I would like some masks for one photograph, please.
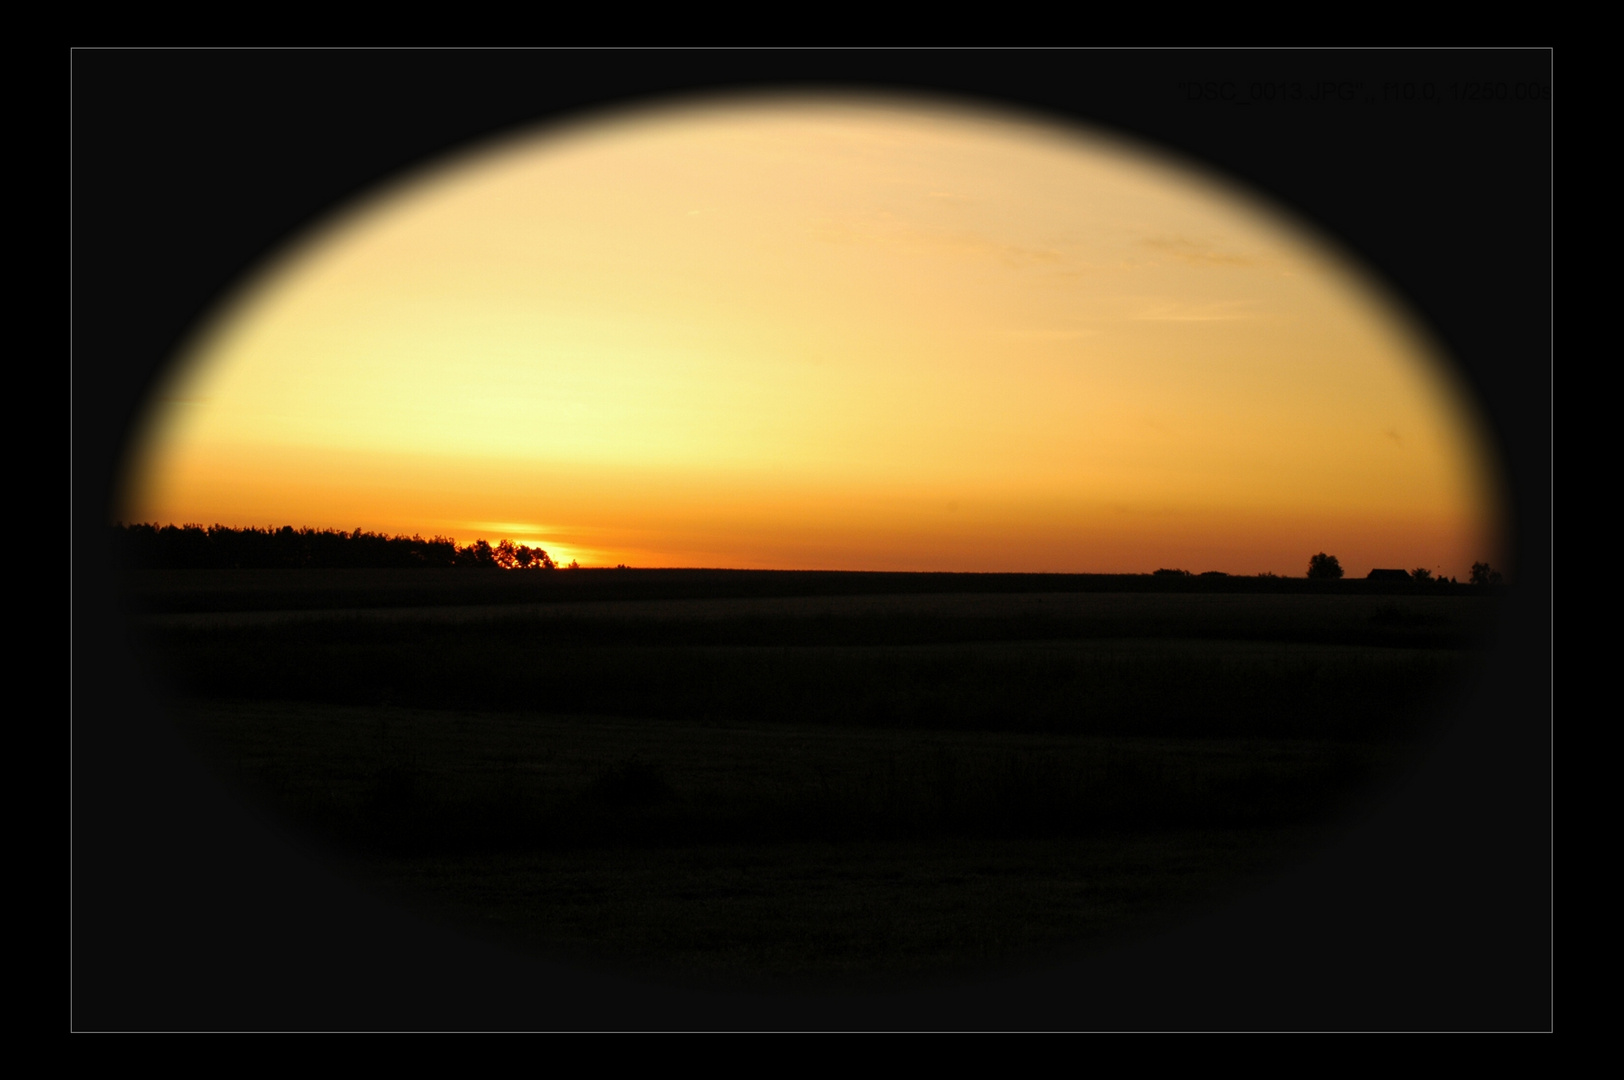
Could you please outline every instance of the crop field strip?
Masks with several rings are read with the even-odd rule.
[[[310,569],[306,570],[138,570],[125,575],[126,593],[135,609],[149,613],[436,606],[468,606],[658,600],[829,599],[844,603],[860,597],[885,597],[886,604],[920,594],[1005,597],[1027,595],[1117,598],[1162,596],[1298,597],[1483,600],[1500,590],[1438,583],[1231,577],[1161,578],[1139,575],[846,573],[842,572],[658,570],[596,570],[535,573],[467,570]]]

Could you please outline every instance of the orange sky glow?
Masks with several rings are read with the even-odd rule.
[[[1417,324],[1329,243],[1217,176],[1088,129],[911,98],[756,96],[635,111],[490,142],[350,206],[292,246],[198,333],[158,394],[128,474],[122,521],[337,528],[523,542],[584,565],[890,570],[1144,572],[1161,567],[1303,575],[1309,554],[1328,550],[1355,576],[1373,567],[1423,567],[1465,579],[1473,561],[1502,559],[1502,498],[1480,423],[1449,367]]]

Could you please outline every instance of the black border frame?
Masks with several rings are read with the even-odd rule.
[[[71,64],[72,857],[70,1026],[87,1029],[674,1029],[1547,1029],[1551,1026],[1552,834],[1552,115],[1550,50],[208,50],[74,49]],[[109,568],[105,525],[124,442],[148,386],[198,317],[292,232],[400,169],[516,125],[682,93],[764,85],[884,89],[954,95],[1093,123],[1162,145],[1256,187],[1343,242],[1413,304],[1459,361],[1495,430],[1514,501],[1515,573],[1496,661],[1434,753],[1396,793],[1311,864],[1176,931],[1054,970],[904,993],[824,998],[702,993],[553,968],[502,953],[401,913],[298,849],[227,795],[175,738],[126,638]],[[1320,100],[1251,100],[1255,88],[1295,84]]]

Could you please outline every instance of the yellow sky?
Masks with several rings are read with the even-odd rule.
[[[1471,561],[1499,558],[1499,499],[1475,418],[1431,348],[1371,284],[1310,235],[1215,177],[1093,132],[907,99],[781,97],[715,100],[541,131],[483,147],[350,208],[290,251],[200,334],[160,395],[131,472],[123,520],[307,526],[522,540],[586,565],[1137,572],[1164,566],[1301,575],[1311,553],[1329,550],[1354,574],[1375,566],[1429,567],[1464,578]]]

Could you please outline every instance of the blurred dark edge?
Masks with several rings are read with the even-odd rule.
[[[1548,104],[1449,101],[1451,83],[1551,84],[1548,50],[1307,52],[829,51],[825,52],[191,51],[72,51],[73,466],[72,927],[71,1026],[83,1029],[500,1028],[1547,1029],[1551,1024],[1551,489],[1551,110]],[[194,320],[293,230],[401,168],[519,124],[662,94],[765,83],[944,92],[1089,120],[1170,147],[1255,185],[1348,244],[1425,315],[1464,365],[1496,427],[1516,500],[1515,577],[1499,654],[1462,716],[1410,784],[1310,866],[1170,934],[1069,967],[975,984],[845,998],[706,994],[551,968],[471,942],[393,909],[291,846],[228,798],[177,741],[129,653],[109,573],[105,524],[122,444],[147,386]],[[1344,102],[1242,105],[1187,100],[1188,82],[1348,81],[1379,98],[1383,82],[1432,82],[1440,99],[1427,105]]]

